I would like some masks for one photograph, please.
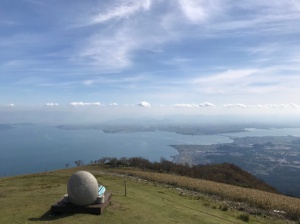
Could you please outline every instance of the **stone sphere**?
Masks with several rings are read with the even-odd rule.
[[[98,195],[98,183],[95,177],[90,173],[86,171],[78,171],[71,176],[68,182],[67,189],[69,200],[74,204],[78,206],[85,206],[93,204],[96,202]]]

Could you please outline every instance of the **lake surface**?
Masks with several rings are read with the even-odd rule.
[[[35,125],[37,126],[21,126],[10,129],[0,130],[0,176],[6,176],[29,173],[47,171],[55,169],[64,168],[68,162],[71,166],[75,166],[74,160],[82,160],[86,163],[99,159],[104,156],[115,157],[135,157],[140,156],[148,159],[151,161],[159,161],[161,157],[168,159],[179,153],[169,145],[182,144],[207,144],[231,142],[233,141],[225,136],[203,136],[183,135],[171,132],[165,132],[161,131],[149,132],[113,133],[104,133],[100,130],[64,130],[53,127]]]
[[[99,159],[104,156],[115,157],[129,157],[140,156],[153,161],[159,161],[161,157],[171,160],[171,157],[179,153],[169,145],[191,144],[206,145],[221,143],[232,143],[231,137],[258,136],[276,136],[289,135],[300,136],[300,129],[291,128],[283,129],[273,129],[267,130],[251,129],[247,132],[234,133],[218,135],[184,135],[171,132],[156,131],[152,132],[109,133],[104,133],[100,130],[64,130],[49,126],[33,125],[35,126],[20,126],[9,129],[0,130],[0,176],[8,176],[29,173],[40,172],[63,168],[69,163],[71,167],[75,165],[74,160],[82,160],[86,163]]]

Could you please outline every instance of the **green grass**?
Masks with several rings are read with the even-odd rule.
[[[239,217],[244,213],[230,209],[222,211],[221,204],[209,199],[209,197],[196,197],[183,196],[177,189],[161,184],[139,180],[138,178],[127,178],[127,196],[124,196],[124,177],[117,175],[110,174],[110,170],[101,170],[101,168],[90,166],[83,167],[44,173],[4,178],[0,178],[0,223],[78,223],[82,224],[89,223],[128,223],[132,224],[137,223],[203,223],[207,224],[218,223],[244,223]],[[89,171],[94,174],[99,183],[104,184],[108,191],[112,192],[112,202],[101,216],[84,214],[51,215],[49,212],[51,205],[57,202],[66,192],[66,188],[68,179],[75,171],[80,169]],[[266,218],[249,215],[249,223],[287,223],[273,218]]]
[[[164,173],[152,172],[129,168],[118,169],[114,169],[115,172],[124,173],[128,175],[132,175],[137,176],[156,182],[162,183],[196,191],[211,195],[216,195],[220,198],[227,200],[238,202],[241,202],[250,206],[266,211],[275,215],[273,211],[278,210],[284,212],[285,217],[295,220],[299,219],[300,213],[300,199],[298,198],[289,197],[284,195],[272,193],[254,189],[241,187],[195,178]]]

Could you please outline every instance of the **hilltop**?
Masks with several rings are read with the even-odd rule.
[[[169,173],[184,176],[208,180],[221,183],[250,188],[266,191],[273,193],[279,193],[276,189],[271,186],[267,184],[250,173],[233,164],[227,163],[216,164],[196,165],[180,164],[172,162],[162,158],[160,162],[151,162],[144,158],[139,157],[127,158],[123,157],[119,159],[105,157],[97,161],[94,161],[93,164],[105,164],[111,167],[133,167],[145,170],[158,172],[163,173]]]
[[[91,165],[42,173],[12,177],[0,178],[0,223],[109,223],[226,223],[244,223],[247,219],[249,223],[294,223],[289,220],[297,220],[300,209],[300,199],[285,196],[269,192],[193,178],[166,173],[153,172],[131,167],[118,167],[112,168],[106,165]],[[66,192],[66,185],[69,177],[78,170],[85,170],[90,172],[97,178],[98,182],[104,185],[113,195],[112,202],[107,208],[103,215],[99,216],[83,214],[78,214],[55,216],[49,213],[50,206],[58,201]],[[127,196],[124,196],[124,179],[127,184]]]

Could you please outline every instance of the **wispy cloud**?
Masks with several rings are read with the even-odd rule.
[[[163,1],[120,1],[116,3],[114,7],[102,10],[99,15],[95,15],[87,20],[86,24],[100,23],[104,23],[114,19],[122,20],[120,23],[115,24],[114,29],[110,28],[105,28],[106,32],[96,31],[85,41],[75,58],[92,64],[104,70],[111,69],[122,70],[134,66],[133,62],[135,53],[140,50],[149,49],[163,49],[164,44],[173,41],[183,40],[194,35],[204,39],[210,38],[212,35],[216,38],[224,36],[221,32],[228,31],[228,35],[237,35],[231,31],[245,29],[249,32],[257,31],[260,35],[260,29],[266,29],[264,24],[277,23],[283,21],[298,20],[300,16],[293,15],[285,13],[273,15],[264,13],[276,9],[283,9],[287,12],[292,13],[288,4],[261,4],[256,1],[246,7],[251,8],[263,6],[264,10],[245,16],[244,20],[238,19],[234,17],[236,11],[240,8],[245,7],[243,4],[233,4],[228,0],[225,1],[209,0],[198,1],[194,0],[178,0],[172,4],[168,4]],[[156,7],[160,5],[169,10],[163,15],[157,13]],[[261,50],[270,51],[270,49],[254,47],[249,50],[253,53],[263,52]],[[178,12],[182,12],[187,22],[191,22],[191,24],[182,23],[183,17],[178,16]],[[166,20],[172,21],[171,30],[165,26]],[[147,20],[140,15],[147,11]],[[186,29],[195,31],[192,33],[181,31]],[[144,23],[139,22],[132,19],[141,19]],[[202,26],[196,26],[194,25],[205,22]],[[278,27],[278,33],[282,31],[282,28]],[[151,19],[158,19],[158,22],[151,21]],[[145,31],[145,25],[149,28]],[[143,29],[143,33],[138,31]],[[168,19],[171,15],[172,19]]]
[[[279,51],[280,50],[280,46],[279,43],[268,43],[258,46],[251,47],[248,49],[246,50],[252,55],[254,54],[267,56],[270,55],[271,55]]]
[[[151,5],[151,0],[132,1],[126,1],[122,0],[116,2],[114,7],[107,9],[106,12],[102,12],[98,13],[98,15],[92,17],[88,23],[86,24],[88,25],[92,25],[94,24],[106,22],[110,20],[117,19],[127,18],[137,12],[142,11],[148,11]]]
[[[117,70],[126,68],[131,65],[130,54],[135,47],[136,43],[128,36],[121,32],[117,32],[114,36],[109,36],[105,37],[101,35],[96,35],[91,38],[90,39],[87,44],[84,45],[81,51],[77,56],[78,59],[83,59],[83,62],[87,62],[98,67],[102,70],[113,70],[117,69]]]
[[[236,70],[227,70],[219,73],[213,74],[211,74],[201,75],[201,77],[191,80],[191,83],[199,90],[197,91],[203,92],[209,94],[221,93],[226,94],[239,91],[242,90],[241,87],[249,84],[253,78],[253,77],[258,70],[256,69],[246,69],[238,70],[240,69]]]
[[[71,7],[63,1],[48,5],[47,12],[41,4],[47,4],[36,0],[23,0],[17,8],[12,2],[3,9],[0,37],[2,74],[0,78],[0,93],[7,98],[5,102],[15,102],[18,106],[24,99],[22,89],[30,89],[32,94],[27,98],[27,103],[31,104],[31,98],[36,99],[37,104],[44,104],[46,98],[58,102],[70,102],[74,106],[88,106],[97,105],[99,95],[104,102],[112,102],[116,100],[122,105],[129,102],[136,102],[140,99],[148,99],[152,105],[172,105],[173,109],[176,102],[182,102],[176,107],[207,108],[223,108],[224,103],[233,108],[237,108],[239,104],[234,103],[230,106],[230,102],[240,102],[248,108],[252,105],[279,105],[283,102],[295,102],[294,107],[288,103],[284,103],[278,108],[295,108],[300,102],[297,97],[300,93],[298,85],[300,81],[300,49],[298,45],[300,16],[299,11],[300,2],[295,0],[277,1],[191,0],[156,0],[76,1]],[[83,94],[87,101],[96,103],[72,102],[73,99],[81,99]],[[199,99],[206,99],[215,103],[199,103]],[[49,96],[62,96],[57,99]],[[39,20],[34,19],[39,14]]]
[[[149,78],[143,75],[136,74],[138,75],[134,75],[130,76],[131,75],[124,76],[120,76],[116,75],[114,76],[110,75],[106,76],[103,75],[99,77],[93,78],[95,79],[84,80],[81,84],[88,86],[94,85],[105,84],[124,84],[146,82]],[[77,82],[76,84],[78,84]]]
[[[244,78],[253,74],[258,70],[255,69],[246,69],[242,70],[227,70],[223,72],[205,77],[198,78],[193,81],[195,84],[206,83],[216,83],[220,82],[225,83],[230,83],[239,79],[240,79]]]

